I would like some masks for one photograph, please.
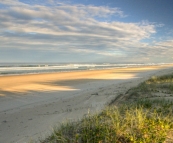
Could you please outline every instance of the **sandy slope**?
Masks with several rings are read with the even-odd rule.
[[[34,75],[30,75],[12,76],[0,77],[0,143],[8,143],[15,142],[22,143],[28,141],[32,138],[45,137],[51,130],[52,126],[68,119],[78,119],[89,112],[94,112],[99,110],[103,108],[105,104],[109,103],[113,99],[119,94],[124,92],[128,89],[134,86],[153,75],[160,75],[172,72],[172,65],[167,66],[155,66],[151,67],[129,68],[112,69],[108,70],[86,71],[75,72],[57,73],[42,74]]]

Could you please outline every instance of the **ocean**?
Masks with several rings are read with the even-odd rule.
[[[55,64],[49,63],[40,63],[42,64],[36,63],[32,64],[20,63],[0,63],[0,76],[11,75],[29,74],[49,73],[54,72],[67,72],[74,71],[91,70],[105,69],[118,68],[123,68],[140,66],[157,65],[163,65],[167,63],[157,63],[137,64],[122,64],[104,63],[95,63],[83,64],[79,63],[74,64],[68,63]]]

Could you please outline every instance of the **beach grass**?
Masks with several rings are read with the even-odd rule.
[[[158,101],[162,104],[157,103],[157,101],[153,101],[158,105],[157,110],[154,105],[150,105],[151,101],[140,101],[135,103],[130,104],[119,107],[111,106],[104,110],[100,114],[92,115],[88,115],[84,117],[81,121],[75,122],[68,122],[61,125],[60,127],[54,128],[53,132],[48,138],[40,142],[43,143],[101,143],[162,143],[167,139],[167,135],[173,130],[173,114],[172,103],[168,103],[169,106],[164,107],[167,105],[167,101]]]
[[[109,106],[100,113],[93,115],[88,114],[81,120],[73,122],[67,122],[60,125],[62,126],[54,127],[52,134],[45,139],[40,141],[40,143],[173,143],[173,100],[172,96],[173,88],[172,84],[173,82],[173,74],[159,77],[152,77],[146,81],[140,84],[136,87],[131,89],[126,92],[126,98],[119,104],[113,104]]]

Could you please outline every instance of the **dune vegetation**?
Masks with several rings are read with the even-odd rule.
[[[99,114],[92,115],[88,114],[81,121],[63,123],[61,126],[55,127],[51,135],[39,143],[173,143],[173,74],[168,75],[157,77],[153,77],[144,82],[140,84],[136,87],[129,90],[122,96],[121,100],[116,100],[110,105]]]

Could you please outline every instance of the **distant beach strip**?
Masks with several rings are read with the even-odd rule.
[[[11,75],[29,74],[49,73],[52,72],[67,72],[74,71],[91,70],[107,69],[116,68],[120,68],[135,67],[146,66],[150,66],[165,65],[170,63],[149,63],[143,64],[145,63],[137,64],[120,64],[104,63],[94,64],[96,63],[90,64],[74,64],[68,63],[64,64],[52,64],[46,63],[38,64],[40,63],[34,64],[27,64],[19,63],[21,64],[13,63],[0,63],[0,76]]]

